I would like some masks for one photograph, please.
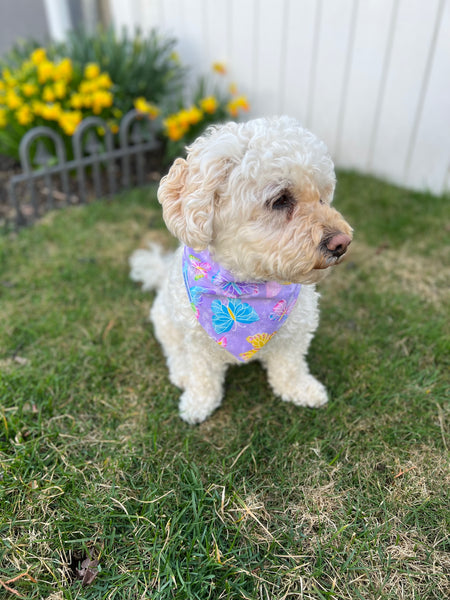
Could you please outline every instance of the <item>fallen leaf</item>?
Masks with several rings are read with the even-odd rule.
[[[79,579],[82,579],[82,586],[84,587],[90,585],[95,579],[99,572],[98,567],[97,569],[99,563],[98,560],[93,560],[87,557],[81,564],[81,568],[76,570],[77,575]]]

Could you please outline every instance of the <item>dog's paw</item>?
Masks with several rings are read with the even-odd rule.
[[[284,401],[291,402],[298,406],[317,408],[327,403],[328,401],[328,395],[325,386],[312,376],[309,374],[304,376],[296,382],[292,382],[288,389],[283,390],[283,392],[279,394]]]
[[[212,399],[199,397],[198,395],[193,395],[187,390],[180,397],[179,409],[180,417],[186,422],[191,425],[200,424],[208,418],[220,404],[220,399]]]

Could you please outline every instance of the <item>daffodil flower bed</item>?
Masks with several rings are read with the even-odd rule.
[[[215,63],[213,67],[214,77],[221,79],[220,86],[216,84],[212,93],[206,93],[207,86],[204,80],[200,81],[192,102],[174,104],[173,98],[163,98],[158,104],[143,96],[131,97],[124,103],[127,92],[119,81],[113,81],[111,74],[97,62],[80,63],[67,56],[51,60],[50,53],[44,48],[35,48],[17,68],[3,68],[0,74],[0,153],[18,158],[20,140],[29,129],[44,124],[58,131],[65,139],[67,148],[70,155],[70,139],[83,119],[90,116],[100,116],[114,134],[118,132],[124,106],[128,110],[134,107],[142,116],[154,121],[154,129],[164,143],[167,161],[182,153],[184,147],[212,123],[237,118],[242,112],[250,110],[246,96],[239,95],[234,83],[224,92],[226,69],[224,63]],[[173,51],[169,58],[174,64],[179,63],[179,57]],[[104,128],[98,128],[98,134],[104,134]]]
[[[46,125],[69,137],[73,135],[82,118],[93,115],[100,116],[105,119],[113,132],[118,132],[118,121],[122,115],[121,111],[114,107],[114,85],[108,73],[101,71],[99,65],[93,63],[87,64],[82,71],[69,57],[56,62],[49,60],[45,48],[39,48],[32,52],[28,59],[17,70],[3,69],[0,81],[0,151],[17,158],[20,139],[27,130],[35,126]]]

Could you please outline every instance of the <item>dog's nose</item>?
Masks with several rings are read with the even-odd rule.
[[[333,256],[337,257],[341,257],[346,251],[352,240],[349,236],[343,233],[339,233],[334,235],[326,241],[326,248]]]

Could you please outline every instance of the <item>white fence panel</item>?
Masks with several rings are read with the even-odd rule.
[[[255,89],[256,77],[256,73],[255,58],[257,54],[257,50],[256,45],[258,40],[256,23],[258,18],[256,7],[257,3],[256,0],[230,0],[230,18],[229,53],[227,56],[228,46],[225,44],[223,50],[218,52],[215,57],[219,60],[226,60],[229,56],[229,64],[232,70],[232,77],[234,82],[239,83],[239,88],[242,93],[250,95],[252,90]],[[215,56],[211,52],[208,57]],[[225,2],[220,4],[225,6]]]
[[[429,79],[425,83],[423,93],[423,102],[417,125],[413,130],[414,136],[411,144],[410,155],[405,176],[406,184],[414,188],[426,189],[435,187],[450,190],[450,68],[450,2],[444,2],[442,8],[442,13],[438,15],[437,23],[436,42],[433,60],[427,72]]]
[[[285,36],[285,11],[286,5],[275,0],[259,0],[256,13],[258,21],[254,61],[255,67],[255,82],[254,89],[249,92],[255,99],[253,110],[255,115],[268,114],[277,114],[280,110],[279,105],[280,101],[281,79],[285,57],[285,48],[284,44]]]
[[[333,2],[328,5],[324,3],[318,3],[321,7],[318,29],[317,52],[313,66],[313,81],[311,85],[311,99],[306,122],[310,128],[320,136],[328,145],[330,151],[334,156],[341,115],[340,105],[345,90],[349,47],[352,38],[351,33],[355,0],[342,0],[338,2]]]
[[[377,117],[383,96],[385,77],[390,51],[395,23],[395,11],[396,3],[391,0],[368,0],[357,3],[354,37],[350,67],[346,84],[340,135],[338,141],[337,153],[341,166],[367,171],[370,167],[370,153],[376,131]]]
[[[123,26],[133,29],[137,24],[144,30],[156,27],[162,32],[177,37],[181,60],[193,68],[193,75],[206,74],[214,61],[226,61],[232,79],[249,98],[253,115],[288,113],[294,116],[326,141],[337,165],[370,173],[416,189],[427,189],[437,193],[449,190],[450,138],[450,0],[264,0],[110,0],[114,23],[118,30]]]
[[[369,169],[376,174],[384,176],[391,176],[400,181],[405,180],[407,161],[413,134],[417,124],[416,118],[423,82],[427,73],[428,57],[433,47],[433,38],[438,4],[438,0],[427,0],[427,11],[423,10],[423,0],[404,0],[400,2],[392,47],[389,60],[389,66],[386,76],[383,99],[377,118],[376,132]],[[388,156],[389,163],[385,162]]]
[[[287,3],[287,13],[285,37],[286,41],[286,53],[284,59],[284,78],[281,84],[281,103],[280,112],[296,116],[301,122],[306,124],[308,115],[311,110],[312,92],[315,69],[313,62],[315,44],[317,37],[317,27],[319,20],[319,12],[320,4],[315,0],[301,0]]]

